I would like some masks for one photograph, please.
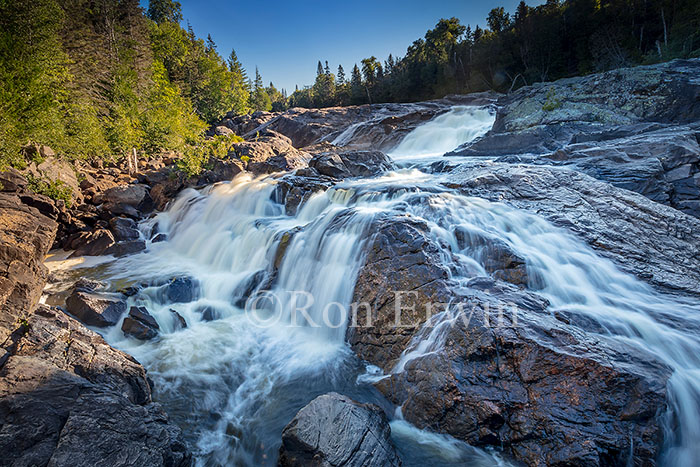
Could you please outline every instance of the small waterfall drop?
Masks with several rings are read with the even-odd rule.
[[[466,106],[457,106],[447,112],[416,128],[403,139],[389,154],[397,163],[407,163],[423,161],[432,157],[441,156],[463,144],[481,136],[492,128],[495,118],[495,113],[489,108]]]

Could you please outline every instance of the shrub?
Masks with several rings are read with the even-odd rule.
[[[28,174],[27,179],[29,188],[34,192],[38,194],[44,195],[54,200],[63,200],[66,204],[66,206],[70,207],[72,199],[72,189],[60,180],[46,180]]]

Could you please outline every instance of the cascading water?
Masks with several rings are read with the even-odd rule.
[[[185,431],[195,450],[198,465],[274,464],[282,428],[302,406],[318,394],[334,390],[366,402],[384,403],[369,382],[382,376],[368,377],[363,366],[344,343],[345,325],[334,304],[349,305],[372,221],[381,213],[402,212],[427,222],[457,280],[485,274],[478,248],[459,246],[454,232],[457,228],[505,243],[525,260],[538,292],[550,300],[553,310],[564,307],[593,317],[621,340],[648,349],[675,371],[668,384],[670,397],[664,464],[689,465],[700,456],[700,341],[683,330],[688,326],[700,329],[700,308],[697,303],[662,295],[620,270],[568,233],[531,214],[500,204],[453,194],[440,183],[440,176],[414,169],[405,169],[370,179],[346,181],[311,197],[294,217],[285,214],[283,205],[274,202],[275,177],[255,179],[243,176],[201,191],[186,190],[168,210],[141,226],[145,233],[157,225],[169,241],[149,245],[149,252],[115,261],[103,274],[117,284],[152,283],[130,299],[131,304],[145,306],[157,320],[163,333],[158,341],[140,342],[125,337],[116,325],[105,338],[143,362],[156,382],[157,397]],[[390,155],[400,163],[424,164],[489,130],[495,116],[486,108],[457,107],[412,131]],[[445,436],[419,431],[397,417],[392,423],[393,435],[407,465],[438,463],[445,465],[506,465],[501,459]],[[410,360],[440,349],[448,317],[437,314],[411,343],[393,371],[399,373]],[[199,284],[198,299],[188,303],[170,303],[165,297],[163,284],[168,278],[189,276]],[[246,313],[240,299],[256,287],[269,287],[276,298],[258,314]],[[186,319],[188,328],[177,331],[173,310]],[[661,317],[665,314],[687,320],[683,327]],[[304,316],[293,313],[303,300]]]
[[[451,110],[418,127],[406,136],[389,154],[397,163],[414,163],[429,160],[439,157],[463,144],[485,134],[493,125],[495,116],[492,109],[469,106],[457,106]]]

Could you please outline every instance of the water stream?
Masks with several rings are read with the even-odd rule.
[[[149,245],[148,252],[116,260],[92,274],[117,285],[147,284],[129,303],[146,307],[163,330],[158,340],[143,342],[124,337],[119,325],[107,331],[106,340],[136,357],[147,369],[157,388],[156,397],[184,431],[196,454],[198,465],[275,465],[281,430],[297,411],[317,395],[333,390],[361,401],[378,403],[394,416],[391,433],[407,465],[507,465],[498,454],[479,450],[446,436],[421,431],[405,422],[372,386],[367,367],[355,357],[344,341],[346,323],[338,309],[349,304],[372,221],[381,214],[402,212],[426,221],[442,248],[456,281],[485,274],[478,247],[461,246],[454,235],[457,228],[505,243],[526,260],[533,288],[550,300],[553,309],[570,309],[594,318],[619,339],[646,349],[675,370],[669,383],[670,403],[664,465],[689,465],[700,457],[700,338],[688,329],[700,329],[700,304],[662,295],[602,258],[577,238],[536,216],[509,206],[451,193],[427,167],[442,154],[488,131],[495,117],[488,109],[457,107],[412,131],[389,155],[400,164],[413,166],[370,179],[345,181],[312,196],[294,217],[285,214],[284,206],[275,201],[276,179],[271,176],[254,179],[245,175],[200,191],[184,190],[169,209],[139,226],[148,238],[155,225],[169,240]],[[392,371],[400,372],[407,361],[439,348],[444,324],[437,315]],[[171,277],[190,277],[198,284],[196,301],[175,304],[167,299],[164,285]],[[258,314],[244,311],[244,302],[252,287],[271,277],[273,297]],[[187,329],[178,329],[175,311],[187,321]],[[661,316],[676,316],[677,325]],[[300,302],[307,313],[299,318]]]

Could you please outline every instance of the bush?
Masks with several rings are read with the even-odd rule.
[[[60,180],[46,180],[29,175],[27,176],[28,186],[32,191],[38,194],[44,195],[56,201],[61,200],[65,201],[66,206],[70,207],[72,199],[72,189]]]
[[[244,141],[242,138],[236,135],[229,136],[215,136],[209,139],[202,139],[196,144],[185,147],[180,157],[176,162],[178,170],[188,176],[194,176],[198,175],[203,171],[211,168],[213,159],[223,159],[227,157],[229,153],[233,148],[233,144]]]

